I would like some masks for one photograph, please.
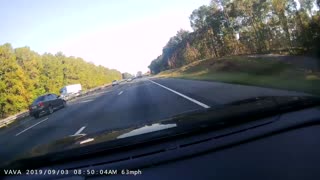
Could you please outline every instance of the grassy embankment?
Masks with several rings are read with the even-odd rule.
[[[267,60],[260,58],[236,57],[226,57],[228,58],[211,59],[195,62],[177,69],[169,70],[160,73],[155,77],[168,77],[199,80],[216,81],[231,83],[267,87],[297,91],[320,95],[320,72],[312,72],[308,70],[296,67],[296,66],[274,60]]]

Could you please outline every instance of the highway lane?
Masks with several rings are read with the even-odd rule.
[[[187,112],[221,105],[233,101],[256,96],[267,95],[300,95],[300,93],[249,86],[236,85],[216,82],[197,81],[177,79],[168,79],[142,78],[117,86],[104,89],[93,94],[68,103],[68,107],[57,111],[50,115],[42,117],[38,119],[28,118],[25,121],[5,129],[0,129],[0,161],[5,161],[17,157],[30,150],[35,146],[48,143],[64,137],[76,134],[89,134],[107,130],[112,130],[130,127],[148,123],[153,123],[163,119]]]
[[[34,146],[47,143],[68,136],[72,135],[82,129],[81,133],[92,133],[105,130],[111,130],[129,127],[145,123],[150,123],[179,114],[189,111],[198,109],[198,106],[168,91],[165,91],[148,81],[139,79],[132,82],[123,84],[100,92],[96,95],[82,98],[68,104],[68,107],[60,110],[48,116],[41,117],[40,119],[27,118],[27,123],[21,124],[5,130],[6,133],[1,132],[0,147],[6,147],[0,149],[0,160],[3,161],[13,158],[20,154],[29,150]]]
[[[31,117],[27,118],[24,123],[22,120],[21,123],[13,125],[14,126],[4,129],[0,129],[0,136],[1,134],[0,143],[0,161],[4,161],[12,158],[24,152],[26,152],[36,145],[48,143],[55,140],[74,134],[78,130],[77,123],[71,123],[78,114],[85,113],[88,108],[85,101],[89,100],[93,101],[99,97],[104,95],[110,91],[110,87],[109,89],[101,91],[99,95],[91,95],[84,98],[80,98],[77,100],[72,102],[68,102],[67,108],[61,109],[57,111],[50,115],[44,116],[38,119],[35,119]],[[19,135],[17,135],[26,129],[31,127],[41,121],[43,122],[24,132]],[[45,118],[48,118],[48,120],[44,121]]]

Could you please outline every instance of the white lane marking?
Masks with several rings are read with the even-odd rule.
[[[17,136],[25,132],[30,129],[43,122],[49,119],[47,118],[44,119],[35,124],[31,126],[16,134],[15,136]]]
[[[80,128],[73,136],[79,135],[86,127],[87,126],[84,126]]]
[[[124,92],[122,90],[121,93],[120,91],[118,95],[120,95]]]
[[[90,138],[85,140],[84,140],[79,143],[82,144],[94,141],[94,138]]]
[[[90,100],[84,100],[79,103],[84,103],[94,101],[92,99]]]
[[[207,105],[198,101],[183,94],[169,88],[153,81],[152,80],[148,80],[151,82],[159,86],[172,92],[186,99],[188,99],[188,100],[201,106],[204,108],[209,108],[211,107]]]

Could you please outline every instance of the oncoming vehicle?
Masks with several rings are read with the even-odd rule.
[[[42,114],[46,113],[47,114],[51,114],[57,109],[66,107],[66,101],[60,98],[55,94],[51,94],[53,93],[49,94],[46,94],[39,97],[29,106],[29,112],[30,116],[32,116],[36,118],[39,118]]]

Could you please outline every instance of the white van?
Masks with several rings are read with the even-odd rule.
[[[60,97],[65,100],[68,100],[72,98],[73,97],[79,96],[81,92],[82,88],[81,84],[72,84],[74,85],[70,85],[64,86],[64,87],[60,89]]]

